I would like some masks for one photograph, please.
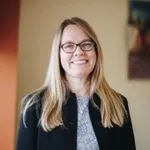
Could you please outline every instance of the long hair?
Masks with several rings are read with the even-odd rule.
[[[23,109],[23,119],[25,125],[25,119],[26,113],[29,107],[33,106],[37,101],[37,96],[46,88],[44,96],[42,100],[42,111],[40,121],[42,128],[46,131],[50,131],[56,127],[60,125],[64,125],[62,117],[62,109],[66,102],[66,97],[68,93],[69,89],[67,85],[67,80],[66,80],[64,71],[60,63],[60,56],[59,58],[60,46],[61,40],[64,29],[69,25],[75,25],[81,28],[88,37],[94,41],[95,45],[95,49],[97,57],[96,63],[91,75],[90,94],[90,99],[94,104],[93,96],[95,92],[100,98],[101,102],[100,112],[102,117],[102,123],[104,127],[112,128],[114,124],[119,126],[123,125],[126,114],[126,110],[125,110],[121,96],[110,87],[106,80],[104,76],[103,63],[103,57],[101,48],[97,37],[91,26],[87,22],[80,18],[75,17],[73,18],[64,20],[61,24],[56,33],[54,37],[52,47],[50,60],[46,79],[42,87],[37,90],[32,95],[27,101]]]

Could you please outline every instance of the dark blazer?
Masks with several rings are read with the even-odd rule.
[[[26,120],[27,128],[23,125],[22,116],[20,120],[20,125],[19,127],[16,148],[16,150],[76,150],[77,148],[77,104],[76,97],[74,94],[70,94],[69,98],[67,102],[63,108],[63,118],[65,126],[66,127],[60,127],[62,126],[57,127],[51,131],[49,132],[45,132],[40,125],[38,127],[37,123],[38,121],[37,112],[36,114],[37,107],[34,106],[29,109],[26,116]],[[123,97],[125,107],[128,113],[129,117],[128,121],[122,126],[124,127],[119,127],[116,125],[112,128],[104,128],[102,125],[101,120],[101,116],[98,109],[97,110],[90,101],[89,105],[89,110],[90,116],[92,123],[98,142],[100,149],[101,150],[136,150],[134,136],[131,122],[130,117],[128,105],[127,101],[125,97]],[[100,101],[99,97],[95,94],[94,96],[94,100],[97,105],[100,106]],[[40,104],[38,107],[38,111],[40,112],[41,108]]]

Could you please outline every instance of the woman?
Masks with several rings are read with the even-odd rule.
[[[79,18],[72,18],[63,21],[60,26],[53,40],[52,50],[47,77],[43,86],[31,94],[28,94],[24,99],[17,142],[17,150],[100,150],[135,150],[135,144],[132,126],[127,102],[126,98],[113,90],[107,83],[103,73],[103,61],[102,52],[96,35],[87,22]]]

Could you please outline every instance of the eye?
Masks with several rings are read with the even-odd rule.
[[[68,43],[66,44],[64,44],[63,47],[65,49],[74,49],[74,44]]]
[[[87,41],[81,44],[82,49],[88,50],[92,48],[93,48],[93,42],[89,41]]]

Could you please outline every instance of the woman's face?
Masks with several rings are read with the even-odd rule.
[[[76,49],[73,53],[66,53],[61,47],[60,50],[60,61],[63,69],[64,69],[66,77],[87,78],[92,71],[95,65],[96,61],[96,53],[94,47],[94,46],[88,51],[83,51],[78,45]],[[81,28],[75,25],[69,25],[64,29],[61,41],[61,46],[67,43],[69,44],[64,47],[68,49],[72,46],[70,44],[74,43],[76,44],[83,43],[82,46],[85,47],[87,46],[88,48],[88,43],[90,39],[83,31]],[[85,41],[85,45],[84,43]]]

